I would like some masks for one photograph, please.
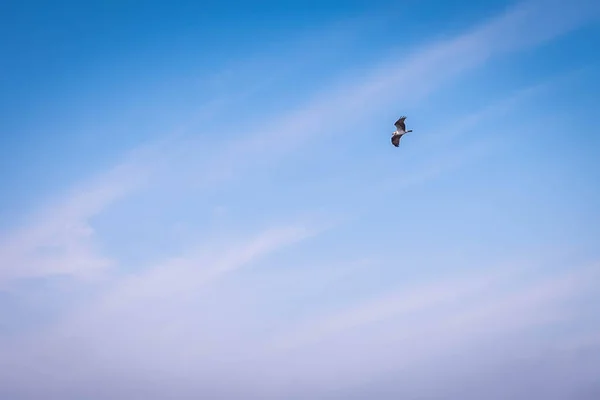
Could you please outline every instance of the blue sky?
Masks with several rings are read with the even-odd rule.
[[[593,1],[491,1],[475,5],[457,1],[208,3],[204,2],[3,2],[0,6],[0,334],[0,397],[13,399],[58,398],[246,398],[277,399],[350,398],[523,399],[588,399],[600,397],[600,300],[597,289],[600,278],[600,169],[598,137],[600,6]],[[406,114],[409,132],[397,149],[388,142],[398,116]]]

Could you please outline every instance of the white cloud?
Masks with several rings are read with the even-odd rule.
[[[125,161],[88,183],[76,188],[55,204],[49,205],[29,218],[28,224],[16,231],[8,232],[0,242],[0,285],[14,279],[64,274],[79,277],[97,276],[113,262],[97,253],[94,247],[93,236],[94,232],[89,220],[111,204],[126,196],[140,186],[146,184],[152,170],[144,158],[150,149],[141,147]]]
[[[518,269],[512,269],[509,274],[502,270],[485,268],[480,275],[468,275],[463,278],[419,286],[358,305],[334,315],[305,324],[298,331],[291,327],[287,335],[275,342],[275,361],[288,365],[286,369],[272,371],[269,379],[285,381],[291,376],[295,376],[298,385],[324,389],[338,387],[348,391],[383,377],[402,374],[408,377],[420,371],[427,371],[429,379],[436,374],[436,364],[442,364],[445,371],[454,355],[461,354],[463,359],[458,361],[456,373],[463,373],[472,363],[491,362],[516,362],[525,355],[538,356],[535,352],[551,343],[566,340],[555,334],[540,337],[541,332],[552,332],[555,326],[567,325],[579,317],[577,311],[567,304],[593,289],[592,279],[597,279],[600,270],[596,265],[589,268],[575,268],[575,272],[560,274],[547,278],[537,278],[525,284],[516,284],[524,279]],[[504,353],[495,353],[495,349],[504,349]]]
[[[551,2],[530,1],[509,10],[505,13],[459,36],[431,44],[406,56],[402,55],[382,64],[377,64],[361,76],[356,75],[320,92],[304,106],[278,117],[269,119],[254,130],[250,125],[239,135],[232,135],[224,152],[218,152],[207,170],[211,177],[218,179],[231,177],[252,165],[263,163],[265,156],[271,163],[311,139],[322,136],[344,134],[347,129],[371,115],[387,110],[390,120],[397,117],[398,108],[389,109],[389,105],[407,101],[414,105],[434,90],[454,78],[485,63],[493,58],[538,45],[576,28],[594,18],[596,8],[589,4],[585,7],[571,6],[564,16],[561,4],[555,1]],[[547,24],[540,23],[552,19],[560,19],[560,24]]]
[[[347,382],[362,383],[391,371],[405,371],[413,365],[433,365],[458,349],[477,359],[477,347],[496,340],[509,347],[509,334],[527,332],[572,316],[573,310],[565,302],[588,288],[590,276],[577,270],[571,277],[529,282],[516,287],[509,285],[520,279],[519,268],[490,270],[456,279],[426,283],[358,304],[341,306],[342,311],[331,314],[316,302],[305,305],[303,317],[281,315],[292,308],[292,295],[284,289],[293,279],[297,292],[326,292],[350,275],[328,265],[313,269],[296,282],[297,270],[287,275],[266,257],[327,230],[327,220],[314,224],[300,223],[282,224],[251,237],[220,237],[195,244],[176,257],[158,261],[142,271],[114,269],[101,294],[90,303],[77,304],[53,326],[26,337],[0,343],[0,379],[24,389],[35,380],[39,394],[51,389],[63,394],[102,382],[184,379],[190,393],[199,393],[212,382],[222,391],[219,380],[268,394],[326,386],[345,387]],[[436,43],[408,57],[374,67],[366,76],[343,82],[315,96],[309,103],[282,116],[266,116],[262,124],[251,126],[239,136],[212,143],[190,134],[151,146],[102,177],[67,195],[63,202],[36,215],[28,227],[8,234],[0,244],[0,283],[8,283],[15,279],[62,274],[79,277],[93,276],[120,262],[98,252],[91,220],[112,205],[140,189],[150,187],[159,192],[175,192],[200,185],[207,187],[233,177],[251,178],[251,166],[275,166],[288,153],[320,135],[335,135],[363,119],[381,112],[393,117],[398,110],[387,107],[405,96],[416,102],[447,81],[497,56],[537,45],[586,21],[590,14],[572,7],[565,15],[556,3],[537,3],[519,7],[458,37]],[[479,142],[444,159],[439,159],[403,179],[406,186],[433,177],[466,158],[482,154]],[[252,266],[262,271],[269,285],[233,282]],[[354,280],[366,279],[372,272],[365,266],[352,269]],[[306,211],[286,208],[282,209],[296,216]],[[128,391],[115,385],[114,393]],[[541,23],[555,18],[561,23]],[[525,334],[519,343],[529,344]],[[202,381],[190,385],[187,379]],[[56,253],[40,252],[49,248]]]

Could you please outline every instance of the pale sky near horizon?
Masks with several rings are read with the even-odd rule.
[[[7,1],[0,8],[0,399],[334,399],[588,400],[600,398],[600,128],[597,118],[600,101],[600,4],[591,0],[488,1],[479,4],[456,1],[328,1],[244,3],[191,2]],[[394,121],[403,114],[410,132],[396,149],[389,143]]]

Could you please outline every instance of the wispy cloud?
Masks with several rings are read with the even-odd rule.
[[[598,16],[598,8],[588,2],[573,6],[564,16],[561,1],[550,2],[530,1],[516,6],[503,14],[456,37],[432,43],[419,50],[415,49],[406,56],[393,57],[382,63],[376,63],[366,72],[343,79],[319,93],[306,104],[286,114],[268,119],[255,128],[248,126],[242,135],[232,135],[225,148],[214,155],[206,168],[214,179],[231,178],[256,165],[269,165],[264,158],[274,162],[316,138],[328,137],[332,135],[347,135],[347,130],[375,115],[387,113],[390,120],[397,117],[398,107],[389,111],[389,104],[403,104],[407,108],[413,107],[438,88],[455,78],[493,59],[539,45],[591,21]],[[516,102],[530,92],[542,90],[541,86],[516,95],[511,101]],[[559,24],[546,24],[545,20],[560,19]]]
[[[553,327],[579,316],[569,302],[592,291],[600,271],[596,265],[548,277],[512,266],[488,268],[453,279],[436,279],[353,305],[337,313],[297,325],[294,315],[281,321],[276,316],[265,314],[260,307],[273,302],[285,307],[293,301],[288,293],[275,289],[289,277],[276,272],[262,276],[270,281],[271,292],[247,282],[245,287],[226,283],[199,291],[205,271],[222,271],[223,266],[239,268],[253,261],[242,254],[266,255],[288,242],[305,237],[294,229],[274,240],[274,230],[228,248],[230,253],[201,263],[204,267],[191,263],[179,268],[166,264],[116,286],[99,302],[57,328],[18,342],[20,346],[3,349],[4,376],[23,376],[23,367],[38,375],[41,385],[68,388],[71,381],[83,384],[94,376],[110,380],[109,371],[132,383],[138,374],[160,374],[165,379],[183,379],[190,374],[212,379],[227,379],[258,395],[288,395],[292,393],[327,393],[337,388],[346,393],[400,371],[408,378],[448,364],[456,353],[462,354],[461,373],[488,357],[488,363],[516,362],[524,357],[537,357],[536,350],[565,340]],[[322,270],[312,268],[308,279],[297,280],[297,290],[309,296],[319,290],[314,284],[333,272],[327,267]],[[78,370],[67,372],[58,367],[66,361],[78,364]],[[359,279],[371,273],[369,268],[351,268]],[[206,378],[199,387],[189,386],[190,393],[208,390]],[[46,360],[33,368],[29,364],[42,353]],[[321,315],[319,303],[312,303],[310,315]],[[275,342],[270,341],[274,330],[286,334]],[[343,276],[338,274],[329,284],[335,286]],[[539,340],[539,329],[547,333],[545,339]],[[417,381],[416,390],[428,390]],[[511,349],[507,354],[498,349]]]
[[[150,164],[145,159],[148,152],[154,153],[151,148],[138,148],[125,161],[81,186],[74,188],[67,194],[53,204],[47,206],[30,216],[25,226],[16,231],[9,232],[0,240],[0,286],[13,279],[57,275],[69,275],[79,277],[90,277],[102,274],[113,262],[99,254],[94,248],[93,229],[90,225],[90,219],[112,204],[148,182],[154,163]]]
[[[126,356],[119,361],[121,368],[136,369],[159,357],[163,358],[164,366],[184,362],[197,356],[212,357],[223,353],[230,344],[228,337],[236,332],[227,333],[221,329],[233,328],[242,321],[243,315],[238,315],[239,320],[219,316],[227,306],[222,302],[228,300],[219,295],[210,302],[212,296],[202,287],[221,276],[253,263],[274,252],[315,235],[318,231],[302,225],[292,225],[263,231],[254,236],[224,243],[214,243],[210,246],[174,260],[169,260],[145,270],[141,273],[124,277],[112,282],[96,300],[73,308],[68,318],[57,325],[30,335],[15,339],[19,352],[13,352],[10,347],[2,348],[5,365],[0,368],[4,376],[9,370],[20,371],[20,366],[26,366],[35,357],[45,353],[46,361],[34,369],[51,378],[56,383],[66,378],[65,371],[55,368],[62,360],[83,357],[88,360],[79,364],[79,370],[69,373],[72,380],[80,376],[88,377],[98,368],[103,371],[108,360],[121,354]],[[197,335],[195,349],[184,349],[189,334]],[[154,352],[146,357],[141,356],[148,347],[163,346],[165,353]],[[213,327],[202,327],[211,320],[218,325]],[[178,341],[183,347],[178,348],[173,347]],[[191,311],[196,317],[188,318]],[[134,353],[139,354],[134,358],[129,358]]]
[[[522,262],[507,265],[501,268],[486,268],[479,272],[471,272],[464,276],[393,292],[351,307],[346,310],[303,325],[303,329],[293,329],[290,336],[274,342],[276,348],[289,349],[308,345],[331,339],[346,332],[388,320],[408,328],[402,330],[416,340],[425,333],[418,326],[430,332],[445,332],[445,340],[449,337],[452,329],[474,328],[474,333],[486,330],[493,333],[498,333],[505,321],[497,318],[502,315],[516,325],[520,322],[530,322],[536,320],[528,317],[521,320],[515,316],[516,309],[525,312],[525,306],[530,307],[532,312],[536,309],[540,312],[538,316],[542,318],[540,302],[560,298],[591,289],[590,279],[597,278],[600,271],[597,265],[580,268],[575,272],[551,278],[538,278],[520,288],[515,288],[514,283],[523,272],[515,265],[522,265]],[[476,319],[489,319],[488,323],[479,325],[472,322]],[[465,339],[461,332],[457,332],[456,338]],[[394,335],[400,334],[397,330]]]
[[[510,266],[489,267],[487,263],[463,268],[441,256],[434,262],[447,276],[468,269],[452,279],[430,276],[411,282],[408,271],[417,261],[404,256],[400,271],[393,251],[383,254],[364,250],[355,241],[330,249],[326,236],[340,233],[338,221],[356,215],[390,187],[403,188],[434,178],[467,160],[484,154],[492,142],[480,138],[456,145],[448,155],[433,154],[395,178],[350,184],[351,190],[315,211],[301,204],[272,201],[254,185],[268,171],[275,171],[293,155],[301,155],[308,166],[315,147],[334,138],[357,139],[351,128],[379,116],[393,120],[402,102],[409,109],[453,79],[494,59],[540,45],[589,21],[597,15],[592,1],[565,11],[559,1],[523,3],[461,35],[371,65],[364,74],[352,72],[288,112],[258,116],[238,131],[213,139],[191,130],[203,129],[196,119],[185,132],[139,149],[114,168],[66,194],[61,200],[33,215],[24,228],[6,233],[0,242],[0,285],[7,286],[20,279],[58,275],[81,278],[104,276],[95,295],[71,306],[65,313],[44,328],[10,340],[0,337],[0,379],[20,393],[80,394],[96,386],[95,396],[117,397],[144,387],[152,387],[150,398],[164,397],[176,385],[182,397],[225,392],[234,382],[242,392],[268,398],[314,397],[319,394],[360,388],[391,373],[418,378],[452,362],[452,353],[459,351],[474,365],[486,357],[509,363],[517,359],[521,349],[538,346],[539,329],[549,329],[580,314],[571,302],[593,289],[590,284],[597,276],[597,266],[587,269],[574,265],[572,274],[541,274],[532,278],[528,269],[506,254]],[[101,246],[103,240],[139,220],[116,217],[100,236],[93,224],[115,206],[130,200],[132,209],[154,199],[157,214],[174,223],[179,217],[191,225],[192,236],[173,253],[166,252],[141,265],[130,265]],[[205,221],[187,215],[170,218],[175,210],[155,198],[188,198],[187,208],[206,214],[226,208],[209,196],[225,187],[249,220],[234,220],[217,231]],[[465,131],[548,87],[544,86],[526,90],[479,113],[458,117],[459,125],[442,147]],[[420,243],[422,252],[432,252],[439,235]],[[267,203],[263,210],[244,203],[253,195]],[[231,120],[210,129],[228,132]],[[373,241],[397,232],[373,232]],[[124,248],[139,240],[127,237]],[[494,347],[513,350],[500,355]],[[317,170],[313,180],[324,179]]]
[[[462,354],[461,370],[466,370],[471,362],[482,362],[487,356],[491,360],[517,361],[526,354],[533,356],[532,349],[539,349],[556,340],[554,327],[578,318],[577,311],[567,305],[573,299],[594,289],[590,279],[597,279],[600,269],[593,267],[547,278],[537,278],[515,288],[515,281],[522,279],[514,268],[509,274],[502,270],[486,270],[480,274],[471,274],[455,280],[445,280],[429,285],[416,286],[357,305],[341,312],[305,325],[303,329],[291,330],[289,336],[281,337],[274,343],[276,351],[283,351],[281,358],[288,360],[295,376],[302,376],[304,385],[318,387],[328,391],[339,385],[347,393],[382,377],[396,375],[401,371],[409,376],[425,368],[432,374],[433,365],[440,363],[446,367],[455,354]],[[540,330],[554,333],[542,340],[538,339]],[[494,353],[494,347],[512,350],[508,353]],[[283,377],[275,371],[274,376]],[[396,386],[404,386],[404,381]]]

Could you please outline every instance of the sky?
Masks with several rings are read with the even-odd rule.
[[[2,399],[417,399],[505,399],[588,400],[600,398],[600,140],[597,112],[600,101],[600,4],[592,0],[492,0],[478,4],[453,0],[228,2],[92,1],[3,1],[0,6],[0,393]],[[405,114],[408,132],[397,149],[389,142],[395,120]]]

